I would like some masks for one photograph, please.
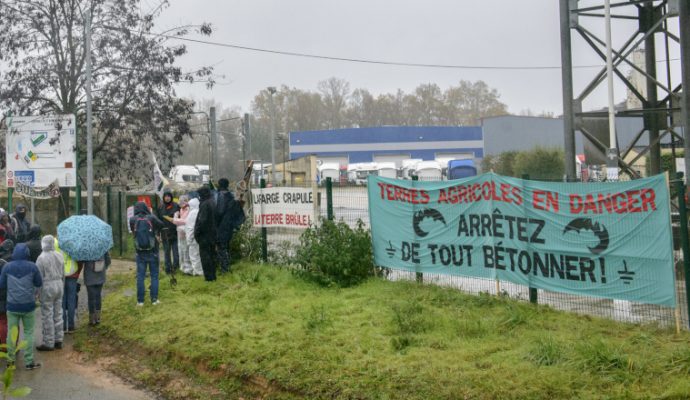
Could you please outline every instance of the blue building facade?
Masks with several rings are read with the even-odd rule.
[[[385,127],[353,128],[331,130],[291,132],[289,139],[290,160],[316,153],[318,158],[340,160],[346,163],[356,163],[371,162],[383,159],[390,160],[407,158],[429,160],[451,154],[465,154],[474,159],[483,159],[484,147],[482,128],[477,126],[465,127],[440,127],[436,126],[426,127],[399,126]]]

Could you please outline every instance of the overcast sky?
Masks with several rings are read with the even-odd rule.
[[[385,0],[171,0],[171,5],[159,19],[157,31],[185,23],[211,22],[215,32],[206,40],[244,46],[338,57],[415,63],[505,67],[525,66],[560,67],[560,37],[558,1],[554,0]],[[201,44],[188,43],[189,54],[179,60],[182,66],[189,69],[202,65],[214,65],[219,84],[209,91],[203,84],[179,84],[178,94],[196,99],[213,98],[227,107],[238,106],[247,112],[254,97],[263,87],[285,85],[314,91],[318,81],[334,76],[349,81],[352,89],[365,88],[376,94],[395,91],[399,88],[409,92],[421,83],[436,83],[443,89],[462,80],[483,80],[498,91],[512,114],[528,109],[534,112],[551,111],[558,115],[562,114],[561,69],[509,70],[481,69],[440,69],[364,64],[293,57],[219,47]],[[604,64],[582,41],[574,36],[574,65]],[[576,93],[593,77],[597,69],[581,68],[575,71]],[[614,46],[623,41],[632,28],[630,23],[617,23],[614,27]],[[604,107],[606,103],[605,86],[585,105],[586,109]],[[603,32],[603,19],[593,19],[588,25],[592,31]],[[622,101],[625,96],[624,87],[616,84],[616,101]],[[143,0],[142,7],[155,6],[156,0]],[[672,57],[678,53],[672,48]]]

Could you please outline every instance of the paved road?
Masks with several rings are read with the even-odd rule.
[[[96,364],[83,361],[72,348],[72,335],[66,335],[64,349],[50,352],[41,352],[35,351],[35,359],[43,364],[40,369],[29,371],[24,370],[21,352],[15,377],[15,385],[24,385],[31,388],[32,392],[26,399],[45,400],[67,399],[72,400],[154,400],[154,396],[134,388]],[[41,336],[40,309],[36,314],[35,345],[42,343]],[[131,264],[120,263],[115,260],[112,270],[128,269]],[[86,291],[82,290],[79,297],[82,310],[86,301]],[[84,330],[87,326],[78,324]]]

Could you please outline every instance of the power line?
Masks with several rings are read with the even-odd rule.
[[[188,38],[174,35],[129,30],[133,33],[141,33],[152,36],[161,37],[195,43],[241,50],[297,57],[358,63],[397,66],[427,68],[450,69],[481,69],[504,70],[545,70],[560,69],[560,66],[483,66],[440,64],[435,64],[404,62],[389,61],[332,56],[328,56],[315,54],[260,48],[227,43]],[[600,67],[598,64],[591,66],[581,66],[584,67]]]
[[[368,64],[426,68],[476,70],[474,69],[497,70],[560,70],[562,66],[506,66],[472,65],[436,64],[409,62],[402,62],[333,56],[329,56],[307,53],[253,47],[234,44],[182,37],[181,36],[158,33],[129,30],[130,32],[171,39],[219,47],[256,52],[297,57]],[[573,68],[581,69],[586,68],[603,68],[601,64],[585,65],[573,66]],[[123,29],[121,28],[105,27],[112,29]],[[676,58],[668,61],[674,61],[679,60]],[[658,62],[663,62],[667,60],[661,60]]]

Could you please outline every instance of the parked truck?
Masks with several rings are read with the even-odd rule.
[[[477,175],[477,168],[473,159],[463,159],[461,160],[452,160],[448,161],[447,174],[447,180],[461,179],[471,177]]]
[[[438,181],[442,180],[442,168],[440,164],[436,161],[421,161],[415,165],[415,169],[414,173],[420,181]]]
[[[376,166],[377,175],[381,177],[391,178],[393,179],[397,178],[398,171],[394,162],[378,162]]]

